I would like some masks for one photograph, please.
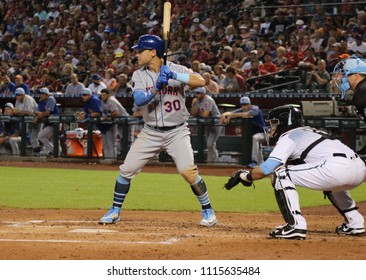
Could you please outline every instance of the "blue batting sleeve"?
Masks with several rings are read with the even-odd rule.
[[[177,76],[175,80],[179,81],[186,84],[189,82],[189,74],[183,73],[177,73]]]
[[[276,160],[272,159],[267,159],[265,162],[260,165],[260,168],[261,170],[266,176],[274,172],[274,171],[278,166],[282,165],[282,163]]]
[[[135,103],[137,107],[140,107],[147,104],[154,98],[154,94],[152,93],[151,89],[146,92],[142,90],[135,90],[133,94],[134,100]]]

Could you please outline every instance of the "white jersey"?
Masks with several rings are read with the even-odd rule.
[[[176,80],[170,79],[168,85],[157,94],[155,96],[148,104],[141,107],[144,123],[154,127],[160,127],[173,126],[184,123],[190,116],[185,104],[186,100],[184,88],[184,84]],[[134,72],[132,77],[133,91],[138,90],[147,91],[152,88],[153,88],[160,73],[151,72],[147,67],[142,67],[142,68]],[[178,73],[185,73],[189,74],[190,70],[186,67],[169,62],[168,65],[171,70]]]
[[[275,147],[269,156],[269,158],[279,161],[284,164],[289,160],[299,159],[304,150],[305,150],[315,141],[321,137],[321,134],[317,133],[318,130],[310,127],[298,127],[300,128],[293,129],[281,135]],[[351,157],[355,152],[338,140],[326,139],[313,147],[309,152],[304,160],[307,163],[311,163],[320,162],[333,156],[334,153],[341,153]]]

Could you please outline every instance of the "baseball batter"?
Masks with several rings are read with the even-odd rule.
[[[306,239],[307,223],[301,212],[298,194],[296,190],[296,185],[315,190],[322,191],[344,218],[345,222],[336,228],[336,233],[344,235],[357,235],[364,234],[364,218],[357,210],[355,201],[351,198],[349,190],[356,188],[364,181],[366,173],[365,164],[355,152],[338,140],[334,139],[329,135],[313,128],[303,126],[303,117],[301,111],[292,105],[286,105],[272,109],[267,116],[268,139],[271,145],[277,144],[265,162],[251,171],[240,170],[231,177],[225,186],[228,190],[240,182],[247,186],[251,185],[252,181],[261,179],[268,175],[273,174],[272,184],[278,205],[286,224],[277,227],[269,233],[271,238],[298,239]]]
[[[141,110],[145,124],[142,130],[128,152],[124,163],[120,167],[120,172],[115,185],[113,205],[105,215],[100,219],[99,223],[104,224],[114,223],[120,221],[120,211],[130,188],[130,182],[149,160],[162,151],[167,151],[174,161],[178,171],[190,185],[193,192],[201,205],[203,219],[199,222],[203,226],[212,227],[218,222],[215,213],[212,208],[205,183],[198,173],[197,167],[194,163],[194,158],[190,140],[190,133],[187,122],[189,113],[185,105],[185,99],[184,86],[187,85],[194,88],[204,86],[204,80],[199,74],[191,73],[188,68],[169,62],[167,66],[162,66],[163,46],[163,40],[156,36],[147,34],[140,37],[137,44],[132,48],[138,51],[138,62],[142,67],[133,73],[132,77],[134,102]]]

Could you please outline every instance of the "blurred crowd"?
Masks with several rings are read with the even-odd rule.
[[[245,92],[260,88],[261,84],[257,77],[298,69],[304,82],[300,85],[302,89],[332,91],[331,78],[334,65],[341,59],[353,54],[366,56],[366,44],[365,40],[366,22],[365,2],[354,0],[323,1],[285,0],[263,1],[248,0],[244,1],[206,0],[172,0],[172,11],[169,55],[168,59],[202,74],[206,81],[207,93],[232,92]],[[20,0],[0,2],[0,46],[1,78],[0,93],[12,95],[17,87],[22,87],[26,93],[33,93],[44,87],[61,94],[79,94],[84,87],[94,87],[93,92],[100,94],[100,89],[107,88],[115,93],[127,93],[131,91],[129,81],[133,72],[138,66],[131,46],[137,41],[140,35],[148,33],[162,36],[163,1],[111,0],[100,0],[90,1],[80,0],[60,1]]]

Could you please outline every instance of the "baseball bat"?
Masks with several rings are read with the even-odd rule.
[[[164,65],[168,64],[167,63],[167,54],[169,42],[170,29],[171,13],[171,4],[170,2],[166,2],[164,3],[163,14],[163,31],[164,49],[164,55],[163,57],[164,61]]]

